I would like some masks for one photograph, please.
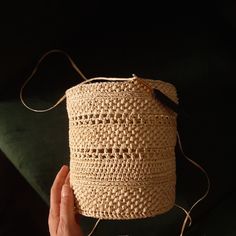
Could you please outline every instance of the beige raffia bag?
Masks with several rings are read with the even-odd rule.
[[[45,112],[53,109],[66,98],[66,103],[69,121],[70,174],[70,180],[75,196],[75,205],[76,211],[83,215],[101,219],[135,219],[155,216],[166,212],[171,209],[174,205],[182,209],[186,214],[180,235],[182,236],[186,225],[191,225],[190,213],[195,206],[206,197],[209,191],[210,183],[207,173],[201,166],[186,156],[183,152],[179,136],[177,132],[177,125],[178,101],[176,89],[172,84],[159,80],[153,80],[140,78],[134,75],[130,78],[112,78],[100,77],[88,79],[84,76],[67,53],[60,50],[51,50],[42,56],[32,73],[21,87],[20,98],[24,106],[35,112]],[[23,95],[23,89],[36,72],[39,65],[46,56],[53,53],[62,53],[68,58],[74,68],[85,81],[67,90],[64,96],[53,106],[44,110],[33,109],[24,102]],[[175,203],[176,168],[175,159],[175,149],[177,137],[180,149],[185,158],[201,170],[207,178],[208,186],[205,194],[194,203],[188,211]]]
[[[156,88],[177,103],[176,91],[173,85],[159,80],[146,80],[138,78],[131,78],[127,81],[105,82],[97,82],[90,84],[77,85],[66,91],[66,98],[69,121],[70,171],[70,179],[76,198],[76,205],[78,212],[86,216],[94,217],[102,219],[130,219],[150,217],[166,212],[173,207],[175,200],[175,185],[176,181],[175,166],[176,122],[176,113],[156,99],[153,95],[152,89]]]

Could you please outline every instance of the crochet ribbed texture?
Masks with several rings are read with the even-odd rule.
[[[83,215],[103,219],[133,219],[151,217],[168,211],[174,206],[175,200],[176,171],[175,158],[175,149],[177,133],[176,113],[156,99],[149,88],[137,80],[128,80],[115,82],[96,82],[74,86],[66,91],[67,110],[69,119],[70,174],[70,180],[76,199],[76,211]],[[172,84],[157,80],[142,79],[150,87],[158,89],[172,100],[178,102],[176,90]]]

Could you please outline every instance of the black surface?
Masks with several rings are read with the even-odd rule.
[[[0,184],[1,188],[0,195],[0,236],[13,236],[18,235],[33,236],[45,236],[49,235],[48,230],[47,222],[48,214],[48,207],[42,200],[39,196],[6,158],[2,152],[0,152]]]

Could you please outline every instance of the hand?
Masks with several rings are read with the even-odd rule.
[[[74,198],[72,190],[69,184],[69,167],[64,165],[60,170],[57,175],[55,179],[51,189],[50,202],[50,208],[48,220],[49,230],[51,236],[83,236],[81,228],[77,221],[75,217],[74,210]]]

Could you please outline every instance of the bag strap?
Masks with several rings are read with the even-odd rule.
[[[43,55],[38,61],[32,72],[22,85],[20,91],[20,99],[23,105],[30,110],[36,112],[45,112],[49,111],[53,109],[57,106],[65,99],[65,95],[60,98],[54,105],[46,109],[34,109],[26,104],[23,97],[23,91],[26,86],[35,74],[37,71],[39,66],[44,59],[49,55],[53,53],[58,53],[62,54],[67,58],[74,69],[86,82],[87,79],[69,55],[68,53],[62,50],[58,49],[53,49],[43,54]]]

